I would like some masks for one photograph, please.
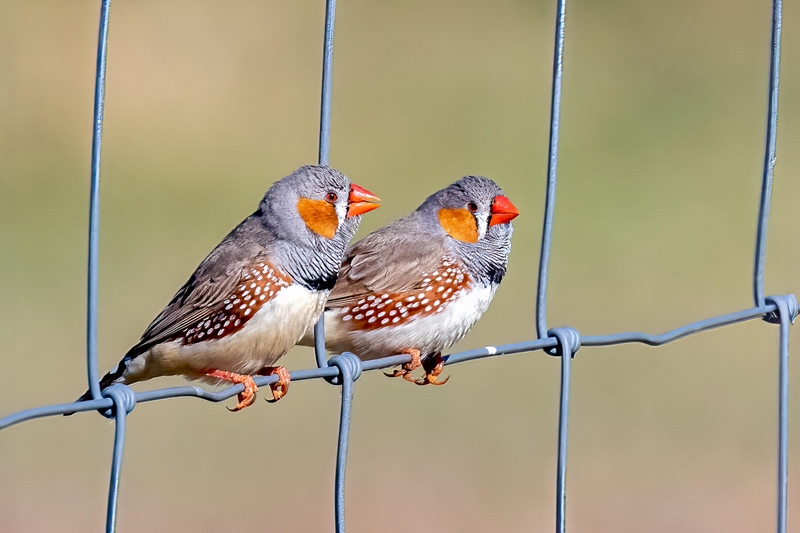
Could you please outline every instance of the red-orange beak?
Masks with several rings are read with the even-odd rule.
[[[364,214],[380,207],[380,198],[379,198],[367,190],[355,184],[351,184],[349,199],[349,207],[347,215],[348,218]]]
[[[497,195],[494,200],[491,210],[491,219],[489,225],[492,226],[504,223],[508,223],[519,215],[519,211],[508,198],[502,195]]]

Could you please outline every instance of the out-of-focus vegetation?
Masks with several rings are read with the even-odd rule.
[[[658,331],[751,306],[752,257],[763,155],[770,20],[768,2],[593,2],[574,0],[568,11],[559,189],[549,295],[549,322],[594,334],[633,330]],[[114,365],[210,249],[253,208],[271,182],[316,159],[324,2],[147,1],[113,3],[102,179],[101,272],[101,372]],[[342,1],[337,16],[331,163],[384,199],[384,207],[364,219],[360,236],[411,210],[433,191],[468,173],[495,178],[519,208],[511,268],[489,312],[457,349],[524,340],[535,336],[533,310],[547,152],[554,2],[361,1]],[[591,532],[764,531],[774,524],[777,356],[777,327],[757,321],[692,337],[660,349],[635,346],[581,350],[574,361],[568,518],[572,529]],[[98,1],[30,2],[7,0],[0,9],[0,334],[4,339],[0,415],[38,405],[70,401],[84,390],[84,298],[89,165]],[[559,361],[535,352],[457,365],[447,386],[422,388],[368,372],[357,382],[347,484],[348,520],[352,531],[418,532],[547,531],[553,523]],[[245,527],[268,531],[332,531],[333,476],[339,392],[323,382],[304,382],[277,405],[259,404],[235,416],[220,406],[187,399],[144,404],[131,415],[121,489],[119,531],[209,531]],[[113,427],[95,413],[33,422],[0,433],[0,531],[99,531],[104,514]],[[777,169],[768,251],[767,293],[800,292],[800,228],[797,223],[800,159],[800,10],[786,4]],[[800,383],[792,376],[791,478],[798,479]],[[313,365],[312,352],[298,349],[285,359],[290,369]],[[183,382],[164,378],[136,388],[160,387]],[[791,491],[790,517],[800,511],[798,491]]]

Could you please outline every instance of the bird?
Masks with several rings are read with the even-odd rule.
[[[319,318],[335,281],[347,245],[357,231],[362,215],[380,206],[380,199],[369,191],[351,182],[345,175],[329,166],[304,166],[273,184],[263,197],[256,211],[243,220],[213,249],[114,369],[99,381],[102,390],[116,383],[128,384],[166,375],[182,375],[190,380],[198,379],[215,384],[231,383],[245,385],[232,411],[238,411],[255,403],[257,388],[252,376],[277,374],[280,381],[270,386],[274,402],[287,394],[290,379],[288,370],[273,364],[288,351]],[[78,401],[90,400],[92,392],[88,391]]]
[[[443,385],[449,378],[438,380],[443,368],[442,352],[463,338],[486,311],[507,271],[513,228],[510,222],[520,213],[494,181],[483,176],[466,176],[428,197],[414,212],[370,234],[348,248],[324,311],[326,348],[338,353],[351,352],[364,361],[403,353],[411,355],[412,360],[387,376],[403,378],[421,385]],[[410,372],[422,365],[426,375],[414,379]],[[309,332],[300,343],[313,346],[313,338]]]

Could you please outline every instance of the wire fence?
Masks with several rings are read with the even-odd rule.
[[[571,328],[547,329],[546,294],[556,194],[561,93],[565,36],[566,0],[559,0],[557,5],[546,200],[539,269],[536,315],[537,339],[520,343],[486,347],[445,356],[445,364],[449,365],[483,358],[542,350],[546,353],[561,358],[561,376],[556,493],[556,532],[566,531],[566,483],[571,363],[580,346],[604,346],[632,343],[659,346],[696,333],[757,318],[779,325],[778,436],[777,485],[777,532],[787,532],[788,410],[788,386],[789,328],[800,311],[795,295],[764,296],[765,249],[776,153],[782,0],[773,0],[766,145],[757,232],[753,286],[755,304],[752,308],[696,322],[660,335],[631,332],[599,336],[585,336]],[[115,420],[115,433],[107,508],[106,531],[112,533],[115,528],[120,476],[126,433],[126,418],[138,403],[178,397],[195,397],[214,402],[223,401],[243,391],[243,385],[238,385],[216,392],[190,386],[136,393],[129,387],[117,384],[101,391],[98,382],[97,341],[100,160],[104,106],[110,0],[101,0],[100,26],[98,42],[92,147],[88,269],[87,374],[92,401],[53,405],[22,411],[0,419],[0,430],[28,420],[67,413],[99,410],[107,417]],[[317,368],[291,372],[292,382],[321,378],[341,388],[342,394],[334,493],[336,532],[345,532],[344,490],[348,441],[354,383],[364,371],[386,368],[410,362],[410,355],[396,355],[363,363],[354,354],[346,353],[327,359],[324,347],[324,324],[322,318],[315,327]],[[327,164],[329,157],[334,31],[336,0],[326,0],[319,148],[319,164]],[[255,377],[256,385],[263,387],[276,382],[277,376]]]

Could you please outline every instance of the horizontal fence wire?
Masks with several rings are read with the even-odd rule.
[[[787,533],[788,448],[788,380],[789,328],[800,311],[794,294],[765,297],[764,286],[765,249],[776,154],[782,6],[781,0],[773,0],[766,144],[757,230],[754,276],[755,307],[692,323],[659,335],[631,332],[586,337],[572,328],[547,329],[546,294],[556,195],[561,96],[565,35],[566,0],[557,0],[548,167],[536,306],[537,339],[518,343],[485,347],[444,356],[445,366],[491,357],[540,351],[562,358],[559,412],[556,484],[556,532],[566,532],[566,479],[571,363],[580,348],[638,343],[658,346],[701,332],[758,318],[779,325],[777,518],[776,531]],[[113,385],[102,391],[99,387],[97,353],[100,162],[105,91],[110,0],[102,0],[97,56],[91,170],[87,310],[87,374],[92,400],[53,405],[25,410],[0,419],[0,430],[29,420],[74,412],[99,411],[116,422],[107,508],[106,532],[112,533],[115,528],[127,417],[137,404],[166,399],[192,397],[216,403],[231,398],[244,390],[243,385],[235,385],[219,391],[209,391],[196,386],[177,387],[136,393],[126,385]],[[410,362],[411,358],[407,353],[363,362],[354,354],[346,353],[327,359],[324,344],[324,325],[321,318],[315,327],[317,368],[292,372],[291,381],[322,379],[342,388],[342,394],[334,490],[335,530],[339,533],[345,532],[345,472],[354,383],[364,371],[388,368]],[[334,27],[336,0],[327,0],[324,35],[319,148],[319,162],[326,165],[329,161]],[[278,376],[254,377],[259,388],[278,382]]]

